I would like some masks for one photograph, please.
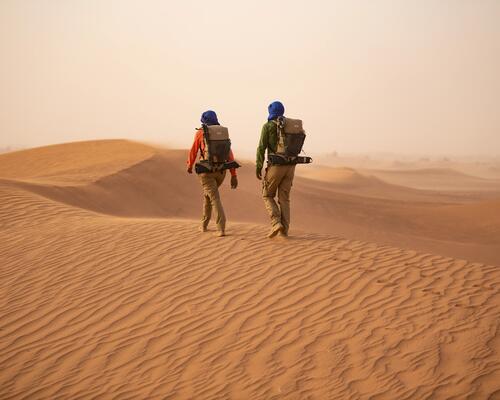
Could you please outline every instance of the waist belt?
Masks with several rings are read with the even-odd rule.
[[[280,154],[268,154],[268,163],[272,165],[287,165],[304,164],[308,164],[313,162],[312,157],[302,156],[288,156]]]
[[[197,174],[214,172],[226,170],[226,169],[239,168],[240,166],[236,161],[232,161],[223,163],[214,164],[210,163],[207,161],[199,161],[201,162],[195,164],[195,171]]]

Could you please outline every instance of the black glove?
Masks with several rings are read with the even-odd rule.
[[[231,187],[232,189],[236,189],[238,185],[238,181],[237,176],[231,176]]]

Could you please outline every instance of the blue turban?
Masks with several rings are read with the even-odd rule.
[[[268,108],[269,113],[268,120],[269,121],[275,119],[284,115],[285,110],[284,106],[281,102],[277,101],[275,101],[269,105]]]
[[[209,125],[207,126],[214,125],[219,125],[218,119],[216,114],[214,111],[210,110],[209,110],[207,111],[206,111],[202,114],[201,119],[202,124]]]

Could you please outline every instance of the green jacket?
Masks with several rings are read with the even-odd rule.
[[[261,136],[257,150],[256,163],[257,171],[261,171],[263,167],[265,157],[265,153],[266,149],[272,153],[276,152],[277,148],[278,140],[278,136],[277,125],[273,121],[269,121],[262,126]]]

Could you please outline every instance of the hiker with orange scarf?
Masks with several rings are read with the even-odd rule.
[[[187,164],[187,173],[192,174],[194,165],[203,189],[203,216],[199,230],[206,233],[212,214],[212,210],[215,210],[216,218],[217,232],[214,234],[219,237],[225,236],[226,218],[220,197],[218,188],[224,181],[226,174],[226,169],[230,169],[231,179],[230,183],[232,189],[236,189],[238,185],[236,170],[239,166],[234,160],[233,154],[230,148],[230,142],[227,129],[219,124],[217,116],[214,111],[209,110],[203,113],[201,117],[202,127],[197,129],[192,147],[189,153]],[[195,166],[195,163],[198,155],[199,161]]]

